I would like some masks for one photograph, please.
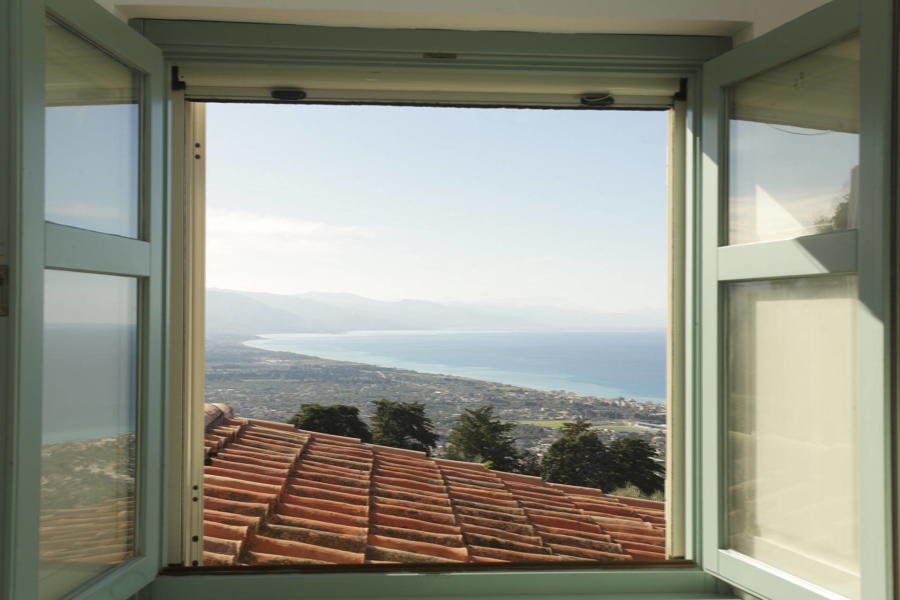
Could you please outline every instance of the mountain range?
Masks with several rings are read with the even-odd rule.
[[[526,306],[475,304],[413,300],[383,301],[350,294],[317,292],[289,295],[208,288],[206,296],[206,326],[208,335],[234,334],[247,335],[278,333],[339,333],[357,330],[568,330],[658,328],[666,326],[663,311],[644,310],[616,313],[604,313],[587,310],[541,306]]]

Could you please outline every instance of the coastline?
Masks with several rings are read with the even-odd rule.
[[[448,347],[475,336],[501,337],[511,335],[549,336],[644,333],[656,336],[665,332],[655,329],[639,330],[583,331],[486,331],[416,330],[357,331],[340,333],[263,334],[241,341],[241,345],[259,350],[275,352],[286,352],[299,356],[315,356],[322,359],[396,369],[438,376],[452,376],[545,392],[570,394],[576,397],[599,399],[616,399],[620,398],[665,405],[665,397],[646,393],[648,385],[642,380],[643,392],[636,392],[632,386],[611,380],[617,373],[607,374],[607,379],[599,381],[590,374],[567,372],[567,365],[546,365],[533,358],[528,370],[506,366],[493,366],[505,361],[489,354],[487,361],[480,359],[477,348],[462,360],[450,350],[444,352],[446,360],[433,360],[441,352],[434,352],[433,340],[441,336],[447,336]],[[421,346],[419,354],[411,348],[399,347],[376,343],[380,338],[390,343],[403,337]],[[493,364],[472,364],[480,362],[493,362]]]
[[[582,396],[568,392],[550,392],[450,375],[437,375],[360,363],[330,360],[288,352],[258,349],[241,343],[249,336],[232,336],[207,340],[206,402],[229,404],[238,416],[285,422],[304,404],[343,404],[357,407],[365,420],[372,417],[374,400],[384,399],[423,403],[439,434],[444,437],[466,409],[486,405],[494,406],[497,418],[517,424],[513,434],[521,446],[541,452],[556,438],[560,424],[580,419],[592,420],[606,443],[625,435],[636,435],[649,441],[661,456],[665,455],[666,408],[664,404],[626,399]]]

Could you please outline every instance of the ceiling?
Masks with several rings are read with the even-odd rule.
[[[180,19],[385,28],[410,28],[592,33],[711,35],[732,37],[736,43],[747,41],[826,2],[821,0],[481,0],[237,0],[96,0],[122,20],[133,18]]]

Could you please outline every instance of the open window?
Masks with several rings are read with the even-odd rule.
[[[21,34],[28,42],[29,74],[21,82],[23,120],[19,134],[27,150],[22,157],[24,201],[10,207],[11,218],[18,226],[11,243],[13,296],[9,301],[16,325],[11,328],[16,367],[10,374],[22,402],[15,413],[14,456],[28,457],[14,466],[15,515],[9,537],[15,543],[8,574],[14,598],[109,597],[111,588],[119,598],[135,593],[155,577],[160,559],[160,502],[164,363],[163,262],[165,257],[164,94],[161,51],[99,7],[89,3],[30,3],[21,13]]]
[[[4,392],[0,512],[0,590],[12,597],[128,598],[138,591],[167,600],[285,595],[356,598],[614,595],[729,598],[731,585],[766,599],[896,598],[895,535],[895,304],[896,16],[889,0],[837,0],[731,51],[717,38],[369,30],[229,23],[138,21],[130,29],[92,3],[51,1],[0,4],[3,75],[0,81],[5,193],[0,199],[0,334]],[[513,99],[496,84],[504,81],[532,105],[604,102],[598,91],[635,106],[660,107],[676,95],[672,187],[683,196],[673,217],[675,245],[683,244],[684,257],[672,265],[685,293],[670,304],[684,319],[671,379],[684,396],[683,411],[669,417],[683,471],[668,519],[682,545],[671,551],[693,563],[636,570],[609,568],[515,572],[302,574],[298,573],[184,574],[162,569],[199,560],[199,460],[204,416],[197,411],[199,336],[183,323],[200,314],[202,291],[190,288],[203,257],[187,233],[203,224],[184,192],[202,186],[202,172],[189,167],[205,155],[197,100],[269,100],[273,88],[298,88],[300,79],[322,84],[307,90],[311,101],[391,101],[400,89],[418,103],[502,104]],[[75,565],[79,546],[66,537],[71,520],[41,521],[43,482],[63,492],[47,510],[83,512],[82,529],[118,535],[101,561]],[[75,149],[110,131],[97,126],[80,133],[49,113],[105,111],[125,117],[114,129],[132,136],[101,142],[119,147],[105,165],[88,164],[95,151]],[[60,432],[89,412],[66,417],[66,402],[44,406],[50,391],[78,394],[110,427],[77,448]],[[129,172],[113,190],[107,173],[63,186],[59,178],[73,165]],[[92,352],[67,351],[75,322],[98,331]],[[333,82],[362,79],[389,65],[397,75],[359,89]],[[122,204],[125,229],[108,222],[113,202],[96,205],[104,196]],[[85,497],[75,497],[65,481],[84,475],[92,479]],[[170,87],[172,144],[164,143],[165,87]],[[105,455],[100,470],[77,462],[96,449]],[[769,165],[758,144],[778,147],[784,160]],[[45,424],[58,427],[46,460],[42,453]],[[166,213],[166,164],[172,166],[173,202]],[[51,42],[62,70],[44,69]],[[42,469],[59,458],[61,467],[44,479]],[[50,562],[61,585],[50,594]],[[105,525],[91,526],[89,503]],[[61,86],[45,90],[45,70]],[[785,174],[785,161],[809,158]],[[51,380],[65,372],[71,389]],[[91,364],[117,373],[98,377]],[[69,156],[52,156],[69,143]],[[95,202],[73,209],[73,199]]]
[[[882,134],[874,123],[884,117],[867,113],[866,35],[860,36],[859,6],[837,1],[709,62],[704,67],[704,160],[702,308],[704,369],[702,388],[704,442],[710,450],[703,455],[704,568],[765,598],[884,598],[884,558],[874,559],[866,549],[890,545],[889,509],[871,473],[887,468],[889,440],[884,389],[879,386],[890,355],[882,342],[890,324],[881,297],[889,283],[879,269],[883,189],[877,185],[881,157],[873,150]]]
[[[562,47],[553,50],[552,66],[541,72],[534,70],[519,71],[504,64],[487,66],[497,59],[482,51],[433,53],[414,45],[408,46],[404,32],[392,32],[393,39],[373,37],[367,40],[373,62],[362,71],[360,65],[341,57],[348,42],[340,37],[329,37],[326,30],[308,29],[307,35],[326,35],[321,41],[322,46],[338,53],[325,64],[318,59],[314,62],[300,58],[292,64],[285,64],[260,55],[255,59],[258,63],[250,71],[238,65],[212,64],[201,58],[207,41],[202,41],[190,34],[184,23],[145,21],[139,25],[144,34],[164,45],[182,48],[171,60],[178,90],[175,94],[175,139],[180,140],[181,153],[176,160],[175,180],[177,193],[183,193],[194,201],[185,202],[175,212],[176,220],[185,219],[174,237],[177,245],[187,239],[181,250],[184,256],[190,256],[194,266],[185,267],[179,262],[175,268],[195,269],[193,277],[185,271],[184,278],[173,284],[193,293],[193,301],[185,293],[174,300],[173,306],[180,302],[184,308],[183,319],[198,326],[202,308],[197,304],[204,296],[201,278],[196,276],[203,263],[203,240],[197,233],[202,231],[206,214],[203,206],[204,164],[210,153],[209,132],[203,127],[212,102],[284,102],[283,98],[289,98],[288,102],[316,104],[366,103],[379,104],[420,104],[475,107],[512,106],[584,109],[595,103],[599,107],[614,103],[615,109],[669,109],[669,144],[670,231],[671,273],[674,283],[671,287],[669,356],[671,377],[670,388],[664,393],[670,397],[669,413],[671,437],[668,449],[670,482],[667,522],[672,523],[666,549],[668,556],[691,559],[694,555],[692,542],[686,542],[691,516],[685,509],[684,481],[690,468],[685,462],[683,427],[685,422],[684,387],[684,289],[685,257],[683,227],[689,210],[685,206],[688,193],[687,180],[682,174],[693,139],[686,131],[690,123],[686,93],[692,82],[693,71],[689,66],[657,66],[652,76],[610,72],[613,66],[600,57],[571,59],[566,56],[567,50]],[[228,464],[228,446],[237,442],[238,455],[253,459],[251,447],[241,448],[239,437],[246,432],[253,443],[264,443],[267,435],[271,446],[278,437],[289,442],[290,433],[275,431],[272,425],[268,425],[269,431],[257,430],[264,425],[238,422],[228,422],[217,431],[210,431],[209,440],[213,453],[223,452],[223,457],[211,456],[208,480],[214,488],[209,501],[219,507],[212,510],[222,513],[229,512],[225,504],[241,502],[239,483],[228,479],[235,479],[233,465]],[[184,498],[194,495],[190,490],[203,486],[196,453],[192,461],[186,458],[196,450],[184,447],[180,463],[195,465],[184,471],[186,477],[180,483],[181,494],[173,494],[170,506],[183,505],[189,510],[182,519],[182,525],[170,535],[170,564],[201,565],[203,545],[200,525],[203,519],[199,505],[184,502]],[[172,392],[185,400],[180,413],[174,412],[181,426],[192,432],[194,441],[201,439],[205,422],[197,409],[203,399],[196,371],[180,376],[176,373],[172,380],[179,387]],[[297,42],[297,33],[307,29],[301,27],[243,26],[244,33],[266,39],[273,36],[294,47],[287,51],[291,56],[302,57],[313,50]],[[222,537],[212,542],[223,551],[210,553],[211,558],[219,558],[226,565],[233,559],[231,549],[238,544],[227,542],[232,533],[227,526],[238,528],[249,526],[235,518],[228,517],[229,521],[211,525],[208,530],[218,532]],[[197,327],[181,327],[172,335],[175,341],[180,332],[188,332],[194,339],[177,345],[194,358],[183,359],[182,364],[198,365],[203,351],[203,335]],[[691,63],[708,52],[715,53],[721,42],[714,40],[696,40],[710,48],[699,46],[683,49],[685,63]],[[517,35],[497,34],[497,41],[509,52],[522,52],[524,39]],[[519,536],[514,541],[520,548],[533,550],[538,547],[549,555],[548,546],[536,537],[529,538],[520,532],[513,532]],[[448,34],[442,43],[446,47],[464,49],[472,42],[451,32],[435,32],[439,37]],[[278,485],[276,481],[258,477],[258,489],[244,488],[244,501],[250,502],[255,492],[261,501],[266,490],[265,485]],[[683,569],[682,575],[687,579],[701,575],[691,562],[677,560],[663,566],[668,569],[679,564]],[[378,529],[395,526],[397,530],[416,526],[414,519],[402,514],[396,523],[380,523]],[[402,59],[392,55],[388,64],[386,56],[381,54],[380,46],[393,47],[399,43],[404,49]],[[453,553],[460,532],[452,529],[457,525],[453,523],[434,533],[453,537],[454,547],[440,555]],[[322,477],[315,473],[291,474],[299,488],[319,485],[308,481],[311,476]],[[226,34],[232,25],[208,23],[203,25],[213,37]],[[251,548],[254,561],[275,560],[280,552],[255,551]],[[639,523],[640,516],[622,511],[623,521],[629,519],[652,535],[649,522]],[[429,481],[420,481],[425,487],[444,477],[439,468],[432,464]],[[581,73],[578,65],[587,60],[596,60],[597,67],[592,74]],[[610,49],[617,47],[617,52],[631,52],[621,39],[610,39]],[[276,548],[265,531],[260,531],[259,547]],[[214,576],[201,571],[189,576],[192,581],[215,580]],[[288,514],[276,517],[290,523],[311,515]],[[333,447],[320,443],[321,448],[319,454],[341,450],[340,443]],[[482,523],[474,527],[488,540],[492,531]],[[320,143],[323,133],[307,140],[306,144],[314,146]],[[512,487],[527,487],[535,483],[524,478],[524,482],[514,483]],[[273,521],[270,534],[274,535],[283,524]],[[514,554],[507,548],[499,548],[494,554]],[[635,550],[640,555],[644,541],[637,540]],[[421,457],[409,456],[407,460],[424,462]],[[335,494],[352,491],[333,487]],[[579,115],[587,120],[591,112],[586,110]],[[355,523],[336,523],[346,529]],[[476,501],[472,511],[484,509]],[[288,504],[303,504],[294,497]],[[619,564],[601,565],[605,568],[616,568]],[[227,369],[234,365],[223,364],[216,367]],[[289,567],[289,555],[281,566]],[[297,560],[295,570],[300,569],[302,560]],[[300,115],[304,107],[298,106],[294,108]],[[527,523],[524,530],[532,531],[533,526]],[[548,485],[547,492],[560,492]],[[487,479],[493,475],[482,468]],[[559,495],[560,505],[568,500]],[[325,481],[325,485],[337,486],[334,482]],[[393,467],[405,468],[401,461]],[[516,499],[511,496],[507,501],[517,503]],[[522,114],[523,125],[529,117]],[[404,496],[398,502],[410,502]],[[535,501],[534,497],[525,497],[526,501]],[[522,552],[523,559],[527,561],[527,552]],[[271,577],[281,576],[276,573],[267,573]],[[496,577],[509,581],[497,572]],[[498,481],[497,487],[508,487]],[[573,506],[574,513],[583,510]],[[275,473],[259,473],[265,477]],[[489,68],[489,73],[482,72],[482,68]],[[325,534],[334,537],[334,530]],[[640,535],[639,530],[627,533]],[[423,478],[422,472],[412,474]],[[228,431],[229,427],[234,428],[235,434]],[[361,452],[371,452],[367,449],[357,449]],[[639,60],[636,56],[625,61]],[[647,573],[658,567],[650,566]],[[334,463],[347,468],[345,463]],[[329,110],[340,111],[339,106]],[[450,472],[451,479],[458,474]],[[307,493],[301,489],[300,497]],[[588,551],[598,549],[593,545]],[[354,449],[346,449],[352,455]],[[254,547],[252,543],[242,545]],[[307,490],[311,494],[317,490]]]

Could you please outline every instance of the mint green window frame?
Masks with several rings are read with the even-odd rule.
[[[3,126],[7,128],[2,155],[8,183],[0,206],[3,216],[3,264],[8,267],[9,316],[0,317],[4,383],[3,456],[12,458],[4,461],[0,558],[0,597],[38,598],[38,558],[41,439],[43,280],[45,268],[137,278],[139,311],[136,520],[134,557],[83,585],[72,596],[87,599],[127,598],[151,582],[161,567],[162,438],[164,366],[164,264],[166,239],[165,180],[165,95],[162,54],[159,49],[93,2],[82,0],[49,0],[45,2],[3,2],[4,59],[2,90]],[[141,226],[138,240],[45,222],[44,194],[44,14],[115,57],[141,76],[140,218]]]
[[[701,77],[701,63],[728,49],[719,39],[672,36],[560,36],[536,34],[364,30],[229,24],[140,22],[133,25],[153,42],[163,46],[170,66],[193,51],[204,60],[321,60],[326,64],[363,58],[421,65],[421,50],[457,50],[472,57],[470,68],[582,69],[586,72],[678,73],[686,79],[687,101],[682,103],[684,165],[674,176],[685,196],[682,232],[686,240],[683,259],[684,302],[685,486],[685,556],[695,561],[694,567],[634,569],[610,568],[570,571],[325,574],[155,575],[164,564],[161,531],[172,516],[163,514],[161,476],[177,466],[162,464],[164,358],[164,271],[165,255],[165,164],[174,151],[166,146],[162,128],[168,75],[155,48],[89,1],[48,1],[58,16],[134,66],[146,58],[147,145],[143,164],[152,197],[148,249],[135,252],[149,257],[149,314],[144,326],[146,371],[159,375],[157,389],[145,390],[142,426],[144,473],[156,473],[139,492],[147,521],[140,524],[143,556],[104,577],[77,597],[126,598],[152,580],[146,596],[169,599],[241,598],[560,597],[726,598],[729,582],[768,598],[801,598],[794,585],[754,564],[735,572],[722,568],[719,408],[718,283],[720,272],[727,278],[769,276],[752,257],[721,263],[718,246],[719,150],[723,132],[715,64]],[[0,281],[0,305],[8,289],[10,315],[0,317],[0,445],[0,484],[0,595],[16,599],[36,597],[40,405],[40,373],[43,271],[49,256],[56,255],[54,266],[128,274],[130,259],[107,260],[110,244],[45,225],[43,213],[43,2],[0,0],[0,227],[0,278],[9,267],[9,286]],[[892,599],[891,434],[891,282],[896,279],[892,255],[894,146],[895,14],[890,0],[837,1],[719,58],[720,88],[738,77],[726,69],[741,69],[747,76],[831,41],[829,32],[860,30],[862,47],[861,196],[872,199],[861,207],[859,234],[853,242],[856,269],[868,313],[860,317],[860,427],[867,427],[860,474],[863,547],[863,598]],[[76,252],[58,254],[70,233]],[[849,269],[825,261],[830,270]],[[792,251],[773,247],[777,257]]]
[[[336,73],[349,66],[386,64],[398,69],[445,68],[500,74],[514,70],[536,73],[584,73],[587,82],[601,74],[614,77],[627,73],[646,77],[683,78],[693,104],[682,99],[673,101],[674,138],[680,150],[674,153],[681,163],[673,172],[673,187],[679,188],[678,199],[672,206],[674,220],[682,224],[692,212],[692,179],[684,173],[693,169],[697,135],[684,132],[694,127],[698,112],[697,75],[703,62],[728,48],[727,39],[674,36],[608,36],[436,31],[393,31],[231,23],[140,20],[132,25],[165,51],[168,66],[176,67],[188,90],[173,91],[173,128],[188,143],[180,152],[187,160],[173,166],[174,184],[173,215],[194,210],[197,199],[180,198],[177,190],[189,188],[197,139],[183,134],[197,128],[186,116],[197,111],[180,108],[185,99],[208,100],[205,89],[193,93],[192,65],[247,63],[261,68],[289,63],[333,68]],[[336,574],[264,573],[164,573],[151,588],[152,595],[167,598],[212,597],[224,594],[239,596],[252,593],[283,594],[285,589],[304,589],[309,596],[340,597],[364,594],[369,597],[431,595],[464,597],[512,593],[590,594],[602,590],[610,594],[640,591],[658,594],[698,594],[702,597],[721,597],[722,587],[696,564],[683,564],[627,569],[613,565],[574,571],[473,571],[436,574],[368,573]],[[684,529],[683,548],[674,548],[675,555],[696,559],[696,515],[682,505],[675,519]],[[269,101],[268,90],[230,90],[219,86],[216,97]],[[423,60],[422,53],[437,48],[459,54],[453,66]],[[191,564],[194,555],[170,556],[167,562]],[[685,256],[679,255],[675,267],[683,272]],[[194,514],[174,519],[187,523],[197,520]],[[685,305],[677,299],[672,304],[674,310],[683,310]],[[678,235],[672,246],[680,248],[684,239]],[[684,348],[684,331],[674,332]],[[171,539],[169,544],[173,552],[180,546]],[[422,100],[400,97],[393,102]],[[691,488],[683,496],[697,497]],[[686,460],[683,467],[688,471],[692,461]],[[577,95],[568,100],[577,107]],[[694,457],[693,447],[683,453]],[[692,487],[697,478],[688,476]]]
[[[892,173],[894,108],[892,104],[896,65],[892,43],[895,34],[893,4],[883,1],[836,0],[708,62],[703,69],[703,137],[700,287],[698,298],[701,334],[700,378],[702,445],[703,567],[713,574],[762,598],[808,600],[835,597],[726,548],[725,432],[724,403],[724,289],[727,282],[851,273],[858,275],[858,450],[860,549],[860,597],[869,600],[894,599],[893,549],[892,432],[893,393],[892,297],[895,272],[891,270],[891,218],[895,218]],[[860,211],[857,229],[837,233],[806,236],[792,240],[725,246],[724,234],[727,164],[727,123],[726,98],[729,86],[858,32],[861,46],[860,99]]]

